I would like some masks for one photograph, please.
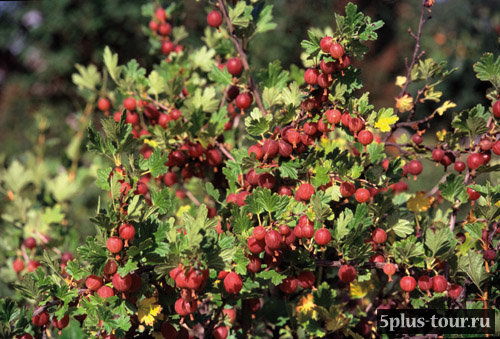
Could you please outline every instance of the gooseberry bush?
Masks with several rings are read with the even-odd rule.
[[[418,32],[409,34],[416,40],[413,57],[407,60],[407,73],[396,78],[395,107],[374,108],[363,86],[358,66],[383,23],[372,20],[348,3],[344,15],[334,14],[332,28],[310,30],[302,43],[304,69],[285,70],[277,59],[261,70],[253,69],[247,48],[253,37],[274,29],[271,3],[220,0],[206,4],[207,21],[202,48],[182,43],[189,33],[181,26],[181,5],[173,1],[165,9],[154,3],[143,6],[145,32],[158,63],[142,66],[135,60],[122,60],[107,47],[103,52],[103,67],[78,65],[73,80],[88,104],[84,114],[80,125],[89,130],[77,136],[96,160],[90,169],[75,163],[63,178],[48,176],[46,185],[33,179],[40,191],[23,198],[23,187],[31,183],[14,179],[24,168],[16,161],[2,171],[1,184],[9,212],[22,200],[39,218],[24,218],[7,213],[4,219],[15,227],[18,247],[5,254],[8,270],[18,275],[9,283],[17,289],[15,297],[1,300],[1,337],[36,338],[48,337],[157,338],[272,338],[365,337],[376,334],[376,311],[391,308],[474,308],[499,310],[497,251],[499,247],[500,186],[499,179],[500,58],[487,53],[473,66],[477,78],[491,85],[485,96],[491,103],[456,112],[453,98],[445,99],[437,87],[452,71],[445,63],[427,58],[419,46],[421,28],[432,11],[432,1],[423,1]],[[96,230],[73,254],[59,249],[75,195],[87,189],[92,172],[102,193],[95,216],[90,216]],[[450,124],[435,135],[426,132],[438,117]],[[43,204],[28,204],[42,196]],[[32,227],[37,219],[43,228]]]

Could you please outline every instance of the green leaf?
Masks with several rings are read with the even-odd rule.
[[[104,62],[109,74],[110,74],[111,78],[116,82],[114,83],[118,83],[120,75],[122,69],[118,65],[118,54],[113,54],[108,46],[106,46],[104,50]]]
[[[172,202],[174,201],[175,197],[175,193],[173,192],[168,188],[162,188],[164,189],[158,191],[154,190],[151,193],[151,199],[153,206],[155,206],[159,208],[160,213],[164,214],[168,212],[168,208],[172,208]]]
[[[457,199],[462,203],[467,202],[468,200],[468,196],[464,182],[462,176],[458,176],[454,174],[450,174],[446,179],[446,182],[439,184],[439,188],[441,192],[442,197],[454,204]]]
[[[315,195],[311,198],[311,204],[313,208],[313,210],[317,219],[321,221],[322,223],[330,217],[333,213],[332,209],[325,203],[323,203],[319,197]]]
[[[278,168],[280,173],[280,177],[283,178],[290,178],[294,180],[298,180],[298,173],[297,169],[301,166],[300,165],[297,161],[293,161],[289,160],[291,161],[282,162]]]
[[[273,18],[272,12],[273,6],[274,5],[266,5],[262,10],[259,15],[259,18],[257,22],[257,27],[254,33],[254,34],[261,33],[271,30],[273,30],[277,25],[276,23],[272,22]]]
[[[474,64],[473,68],[476,73],[477,78],[483,81],[490,81],[496,88],[500,87],[500,56],[495,59],[492,53],[485,53],[478,62]]]
[[[282,94],[281,96],[282,100],[285,105],[290,105],[293,107],[297,107],[300,105],[301,101],[301,94],[298,83],[294,81],[282,90]]]
[[[192,111],[202,110],[202,111],[207,113],[211,113],[217,110],[219,105],[219,101],[216,97],[215,87],[207,87],[202,90],[201,88],[197,88],[191,97],[185,101],[185,104],[188,109]]]
[[[470,249],[467,254],[459,257],[458,264],[458,269],[463,272],[467,274],[480,291],[482,291],[481,286],[484,281],[489,277],[485,270],[484,265],[484,260],[482,254],[476,252]]]
[[[162,152],[160,148],[154,148],[153,152],[149,158],[148,159],[148,165],[151,172],[152,177],[157,177],[162,174],[165,174],[168,170],[167,166],[165,164],[167,163],[168,159],[168,154],[166,153],[165,152],[162,156]]]
[[[266,109],[269,109],[270,107],[281,103],[281,96],[280,92],[278,88],[274,87],[268,88],[270,87],[264,87],[263,91],[262,96],[263,103]]]
[[[446,253],[452,249],[456,245],[456,240],[451,230],[447,227],[442,228],[435,231],[429,229],[426,231],[425,244],[428,249],[432,252],[433,257],[441,255]]]
[[[162,78],[157,71],[153,70],[148,77],[148,83],[149,87],[147,93],[149,93],[157,96],[157,95],[164,92],[166,88],[165,83],[165,79]]]
[[[220,192],[216,189],[215,189],[213,184],[211,182],[207,182],[205,185],[206,192],[212,197],[214,198],[214,200],[218,201],[220,196]]]
[[[399,262],[406,263],[410,259],[414,259],[414,261],[419,262],[423,261],[425,252],[423,244],[417,240],[417,239],[413,234],[405,239],[398,241],[393,243],[392,250],[394,252],[396,260]]]
[[[253,7],[249,5],[247,6],[245,2],[239,1],[234,8],[228,6],[228,12],[229,18],[233,25],[234,26],[247,27],[252,19],[252,15],[251,14]]]
[[[72,80],[75,85],[77,85],[80,90],[87,89],[91,90],[95,90],[97,85],[101,80],[101,76],[98,71],[96,66],[91,64],[87,68],[79,64],[76,64],[75,66],[79,73],[74,73],[72,76]]]
[[[256,274],[255,277],[257,279],[271,280],[271,281],[273,285],[278,285],[284,280],[286,276],[281,274],[278,272],[274,270],[270,270],[266,271],[262,271]]]
[[[341,240],[347,235],[350,231],[348,226],[351,221],[353,218],[353,212],[349,209],[344,209],[346,210],[342,211],[336,221],[336,227],[333,229],[336,234],[334,238]]]
[[[109,176],[112,170],[111,166],[106,168],[100,169],[97,170],[97,178],[96,182],[97,186],[106,191],[110,190],[109,180]]]
[[[392,225],[391,230],[395,232],[395,234],[399,237],[404,238],[414,232],[414,227],[411,223],[411,222],[405,219],[399,219],[397,223],[393,226]]]
[[[119,267],[117,271],[120,276],[124,277],[128,274],[132,272],[138,268],[137,263],[138,262],[136,262],[129,258],[129,259],[125,265],[120,267]]]
[[[203,47],[190,53],[190,58],[193,64],[193,68],[199,68],[205,72],[210,72],[214,63],[213,59],[216,53],[215,49],[208,49],[205,45]]]
[[[217,83],[221,84],[228,85],[232,84],[232,80],[231,82],[232,77],[225,67],[222,70],[214,64],[213,64],[210,72],[208,75],[209,79]]]
[[[274,88],[274,87],[280,90],[286,86],[288,80],[289,72],[282,69],[281,63],[278,59],[268,64],[268,68],[263,70],[259,73],[260,83],[262,87]]]
[[[380,143],[380,144],[373,142],[367,146],[367,151],[369,155],[370,162],[374,163],[378,163],[383,160],[386,156],[384,150],[384,144]]]

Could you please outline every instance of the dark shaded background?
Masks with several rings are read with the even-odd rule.
[[[120,55],[120,63],[134,57],[145,67],[162,57],[149,54],[150,48],[141,28],[150,20],[141,15],[141,7],[146,1],[124,0],[42,0],[38,1],[0,1],[0,144],[3,152],[12,155],[30,148],[36,131],[36,115],[41,113],[49,118],[48,132],[55,144],[64,145],[73,132],[68,126],[73,116],[82,109],[83,102],[78,96],[71,79],[75,63],[101,65],[103,46],[108,45]],[[484,88],[474,77],[472,66],[484,51],[499,52],[500,17],[500,1],[494,0],[438,0],[433,8],[432,18],[424,27],[422,45],[428,56],[437,60],[446,59],[451,66],[460,68],[440,90],[458,104],[457,110],[484,102]],[[392,106],[397,90],[394,85],[395,76],[404,74],[404,58],[411,55],[414,42],[407,32],[409,26],[416,29],[421,1],[360,0],[354,2],[375,20],[383,20],[386,24],[379,32],[379,40],[371,45],[369,54],[360,65],[366,86],[376,107]],[[250,44],[251,64],[261,67],[278,58],[286,69],[292,64],[300,65],[300,41],[305,38],[308,27],[325,27],[333,24],[333,12],[342,13],[347,1],[305,0],[275,0],[274,14],[278,29],[256,37]],[[187,40],[188,44],[199,45],[206,23],[207,3],[185,0],[183,13],[173,18],[175,24],[184,24],[191,35]],[[61,152],[65,147],[55,147],[52,152]],[[418,114],[425,114],[425,106]]]

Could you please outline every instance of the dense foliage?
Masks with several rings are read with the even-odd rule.
[[[453,71],[444,62],[425,57],[420,48],[421,30],[435,1],[423,1],[418,29],[410,33],[416,44],[413,57],[408,59],[406,73],[395,80],[400,90],[393,107],[374,108],[364,87],[357,64],[368,51],[366,43],[376,40],[383,22],[373,20],[348,3],[344,15],[333,15],[334,30],[311,29],[302,43],[305,68],[283,69],[279,59],[256,71],[246,53],[253,38],[275,29],[272,4],[220,0],[209,8],[202,47],[185,44],[189,32],[174,23],[181,6],[174,2],[164,9],[152,3],[141,8],[149,21],[146,34],[159,61],[143,67],[134,59],[126,60],[107,46],[103,52],[104,67],[77,65],[72,80],[87,104],[79,119],[70,166],[61,166],[43,157],[43,125],[41,121],[37,152],[9,165],[0,172],[0,183],[6,202],[2,207],[3,222],[9,224],[2,239],[3,282],[15,287],[16,296],[0,300],[1,336],[27,338],[59,333],[63,337],[209,337],[365,337],[374,334],[377,308],[499,308],[497,260],[500,207],[499,165],[500,59],[486,52],[474,66],[475,76],[489,85],[486,97],[491,103],[456,112],[455,98],[446,98],[438,87]],[[97,232],[80,245],[73,233],[90,231],[68,226],[79,199],[84,199],[94,175],[103,195],[91,220]],[[422,192],[410,189],[423,172],[432,172],[432,188]],[[452,124],[434,136],[425,134],[435,119],[447,115]],[[83,142],[95,161],[89,169],[78,162]],[[91,114],[101,115],[100,123],[88,122]],[[62,252],[60,248],[76,249],[76,253]]]

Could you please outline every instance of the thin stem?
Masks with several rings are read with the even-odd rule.
[[[247,56],[240,42],[238,37],[236,36],[234,28],[230,20],[224,0],[218,0],[219,6],[224,18],[228,28],[229,35],[235,46],[242,62],[243,68],[247,71],[251,71],[248,63]],[[249,88],[252,92],[256,102],[263,115],[266,115],[266,111],[264,107],[257,87],[251,75],[249,75]]]

